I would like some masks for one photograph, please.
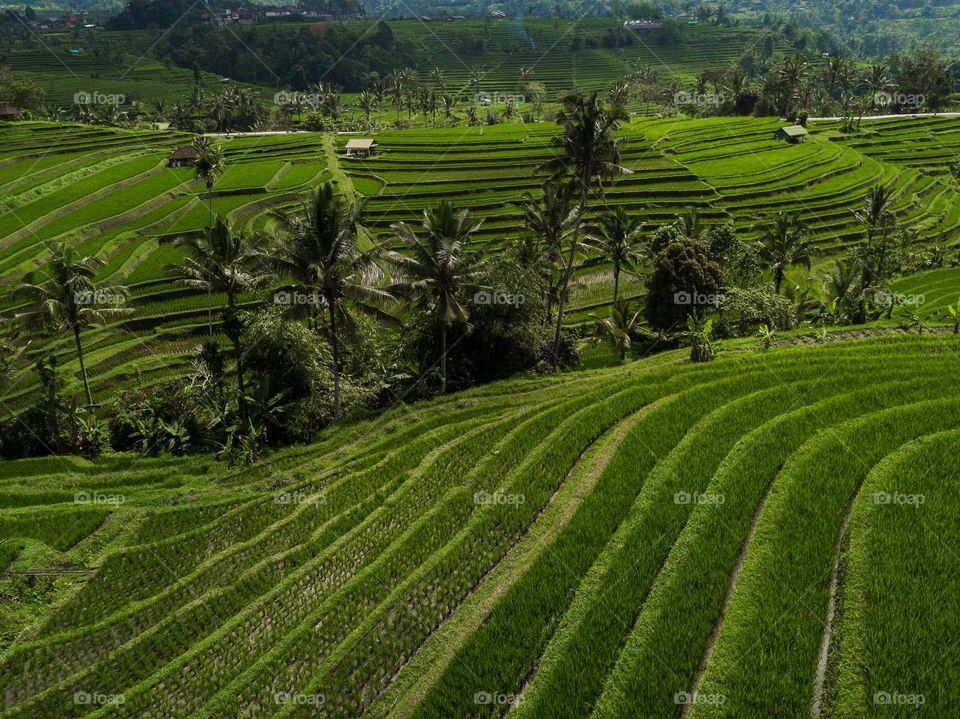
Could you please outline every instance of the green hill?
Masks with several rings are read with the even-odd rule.
[[[0,186],[4,199],[0,215],[0,305],[8,316],[17,310],[8,293],[21,276],[44,260],[43,239],[65,239],[106,260],[99,278],[130,285],[134,312],[120,327],[108,326],[86,332],[87,364],[96,398],[105,399],[121,388],[150,383],[182,370],[206,325],[206,296],[171,284],[163,269],[183,256],[170,240],[180,234],[202,231],[208,217],[203,188],[192,182],[192,169],[167,169],[166,156],[189,139],[184,135],[47,123],[20,123],[3,128],[7,141],[0,157]],[[608,188],[608,202],[643,216],[650,231],[694,206],[707,223],[731,221],[746,239],[756,236],[756,223],[780,210],[800,213],[811,225],[819,264],[848,251],[864,237],[854,215],[870,186],[881,181],[892,190],[898,219],[927,243],[952,244],[960,221],[960,196],[943,171],[960,124],[958,117],[866,123],[862,135],[839,136],[831,124],[816,125],[806,144],[789,145],[773,140],[774,119],[729,118],[701,119],[635,119],[626,129],[625,163],[633,172]],[[550,156],[554,124],[541,123],[378,132],[382,154],[369,160],[338,158],[346,138],[304,133],[223,139],[228,169],[214,188],[213,209],[249,231],[270,228],[270,210],[296,207],[298,196],[325,179],[334,179],[346,190],[369,196],[364,222],[374,237],[387,240],[392,222],[419,220],[423,209],[447,198],[485,221],[478,238],[497,249],[523,232],[520,205],[525,192],[538,193],[541,180],[533,170]],[[610,302],[611,267],[588,254],[577,267],[569,321],[584,322],[589,312]],[[73,390],[79,385],[79,369],[70,337],[31,344],[30,355],[53,348]],[[36,390],[36,373],[27,365],[2,400],[10,411],[27,406]],[[623,278],[627,296],[640,296],[644,289],[638,280]],[[251,304],[267,293],[244,298]]]
[[[610,370],[506,382],[331,429],[319,445],[289,449],[250,469],[229,472],[205,459],[33,460],[0,466],[1,596],[19,591],[24,603],[1,602],[5,650],[0,661],[3,717],[490,717],[674,717],[689,703],[689,717],[806,717],[818,696],[831,717],[888,716],[884,695],[918,703],[935,716],[952,716],[956,683],[954,603],[960,560],[950,548],[958,519],[956,338],[902,335],[759,352],[740,342],[710,365],[691,365],[677,352]]]

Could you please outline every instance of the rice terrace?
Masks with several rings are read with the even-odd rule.
[[[960,718],[960,63],[951,3],[754,1],[492,2],[304,0],[292,5],[171,0],[49,0],[0,8],[0,719],[138,718],[593,719],[802,719]]]

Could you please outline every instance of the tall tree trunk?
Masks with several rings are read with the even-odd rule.
[[[580,231],[587,205],[587,182],[582,180],[581,198],[578,216],[573,229],[570,251],[562,278],[559,294],[555,329],[553,355],[553,364],[555,369],[559,367],[559,350],[563,316],[566,302],[568,286],[571,278],[577,249]]]
[[[619,285],[620,267],[618,263],[615,263],[614,268],[614,286],[613,301],[615,305],[618,299],[619,291]]]
[[[212,323],[212,282],[208,280],[208,331],[210,339],[213,340]],[[212,195],[211,197],[212,183],[207,182],[208,198],[208,231],[212,232],[212,220],[213,216],[212,207]]]
[[[447,325],[445,321],[442,326],[442,342],[441,365],[441,385],[442,393],[445,394],[447,385]]]
[[[245,389],[244,372],[239,322],[236,316],[235,301],[232,293],[228,293],[228,305],[230,333],[230,337],[234,350],[237,375],[238,399],[238,407],[242,423],[246,425],[249,418]]]
[[[333,370],[334,400],[333,415],[335,420],[340,418],[340,375],[339,346],[336,321],[335,310],[333,303],[328,301],[330,317],[330,339],[332,355]]]
[[[88,405],[88,408],[92,411],[94,407],[93,400],[84,359],[79,326],[74,323],[73,330],[78,359]]]

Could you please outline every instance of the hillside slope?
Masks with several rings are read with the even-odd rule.
[[[2,579],[3,597],[20,591],[39,620],[20,634],[0,659],[3,717],[489,717],[716,717],[809,717],[815,695],[838,717],[889,716],[890,706],[874,696],[920,696],[933,716],[952,716],[960,629],[954,620],[960,559],[951,549],[958,516],[958,339],[904,335],[761,352],[742,346],[708,365],[691,365],[675,352],[616,369],[507,382],[334,429],[320,445],[290,449],[251,469],[225,473],[202,459],[19,462],[0,467],[1,537],[12,571],[65,565],[93,570],[90,577],[42,578],[27,592],[23,575]]]

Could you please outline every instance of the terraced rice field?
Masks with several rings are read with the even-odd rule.
[[[955,117],[945,116],[872,120],[863,121],[859,132],[847,135],[839,132],[839,122],[819,122],[812,125],[817,130],[826,132],[832,139],[878,160],[915,168],[927,174],[942,175],[947,173],[949,164],[960,161],[960,125]]]
[[[704,69],[730,67],[747,47],[761,36],[756,29],[700,26],[681,26],[677,42],[665,45],[641,33],[634,33],[635,44],[618,48],[604,46],[598,42],[618,25],[614,19],[582,17],[574,21],[567,19],[522,18],[455,21],[388,20],[388,25],[395,38],[418,48],[422,52],[421,81],[430,84],[429,72],[436,66],[444,70],[448,90],[472,95],[471,69],[479,64],[485,68],[482,90],[490,92],[516,93],[520,80],[520,68],[533,68],[530,80],[543,83],[551,94],[575,89],[606,91],[637,65],[652,67],[665,79],[675,79],[687,85]],[[347,27],[360,33],[375,33],[379,18],[371,20],[346,22]],[[267,34],[277,32],[274,26],[260,25],[254,31]],[[580,49],[572,51],[571,44],[578,37],[582,43]],[[587,39],[597,41],[597,47],[587,47]]]
[[[206,298],[170,284],[163,267],[179,258],[171,240],[179,234],[201,231],[209,216],[204,190],[192,182],[190,169],[170,170],[164,166],[168,152],[189,139],[175,134],[122,131],[71,125],[20,123],[3,128],[8,141],[0,151],[0,270],[6,279],[0,286],[0,307],[8,315],[17,309],[2,298],[21,274],[42,262],[41,239],[68,239],[107,261],[101,276],[132,287],[134,314],[119,328],[94,329],[84,338],[95,396],[105,398],[122,386],[153,381],[182,368],[206,320]],[[606,187],[607,202],[643,216],[650,231],[694,206],[707,223],[732,221],[747,240],[755,235],[757,222],[780,210],[799,212],[810,223],[821,259],[846,252],[864,236],[853,215],[871,185],[883,181],[893,190],[898,218],[924,241],[952,243],[960,221],[960,197],[949,179],[899,163],[900,157],[877,158],[819,131],[804,144],[793,146],[774,141],[775,119],[731,118],[704,120],[635,118],[625,130],[624,163],[633,173]],[[419,222],[423,209],[447,198],[485,220],[478,240],[497,250],[524,232],[520,209],[524,193],[538,194],[542,179],[534,169],[551,155],[550,138],[557,132],[553,123],[385,131],[376,135],[383,152],[370,160],[339,157],[348,137],[302,134],[224,139],[229,168],[213,189],[212,209],[251,231],[268,228],[270,209],[294,207],[298,195],[325,179],[334,179],[343,191],[368,197],[365,222],[376,240],[388,240],[392,222]],[[611,271],[598,257],[586,256],[577,269],[568,321],[581,322],[610,301]],[[3,400],[12,410],[26,406],[35,387],[35,372],[24,370]],[[76,386],[80,376],[69,338],[55,342],[62,367]],[[640,297],[643,291],[640,279],[623,277],[625,296]],[[896,125],[884,124],[875,134],[899,137]],[[951,127],[960,128],[960,118],[952,118]]]
[[[892,290],[899,296],[901,302],[908,304],[908,308],[923,319],[932,320],[940,319],[953,321],[948,312],[949,305],[957,308],[960,304],[960,268],[952,267],[924,272],[902,278],[893,283]]]
[[[193,169],[165,167],[171,150],[190,142],[189,136],[172,133],[150,133],[43,123],[20,123],[3,128],[5,143],[0,159],[0,269],[5,279],[0,285],[0,300],[7,316],[17,312],[8,295],[24,273],[44,261],[43,240],[63,240],[77,244],[82,252],[105,259],[101,280],[120,282],[131,288],[133,313],[122,326],[97,329],[87,333],[97,396],[104,397],[124,383],[148,382],[182,368],[206,319],[206,298],[182,290],[167,279],[164,267],[182,257],[171,241],[175,236],[201,231],[207,224],[209,212],[205,188],[193,182]],[[226,216],[238,226],[252,230],[262,227],[270,210],[295,204],[299,195],[329,177],[322,137],[315,135],[280,135],[223,140],[228,166],[215,188],[211,202],[213,211]],[[3,400],[11,410],[29,401],[35,380],[27,367]],[[52,344],[68,373],[79,371],[68,341],[55,340]]]
[[[288,450],[251,469],[230,473],[203,460],[20,461],[0,467],[2,566],[6,573],[62,565],[93,572],[40,580],[36,602],[41,621],[6,635],[0,661],[1,717],[437,717],[726,717],[738,719],[907,716],[919,703],[929,716],[954,717],[959,631],[954,608],[960,557],[951,549],[958,513],[956,337],[901,335],[760,352],[741,343],[709,365],[691,365],[677,352],[613,369],[501,383],[333,429],[319,445]],[[8,573],[0,584],[24,580]]]
[[[122,46],[125,53],[116,63],[94,57],[88,49],[74,48],[82,51],[75,54],[70,52],[72,45],[53,42],[33,48],[21,48],[10,51],[6,63],[14,77],[30,77],[45,90],[45,103],[53,107],[73,109],[75,94],[81,91],[106,95],[122,95],[126,100],[118,109],[122,112],[130,109],[130,103],[137,101],[148,104],[155,100],[164,100],[168,108],[175,102],[184,102],[189,96],[195,81],[192,70],[164,64],[148,53],[152,43],[146,33],[104,32],[100,34],[106,41]],[[201,84],[207,92],[218,91],[222,88],[219,76],[202,71]],[[265,97],[272,96],[272,92],[256,88]]]

